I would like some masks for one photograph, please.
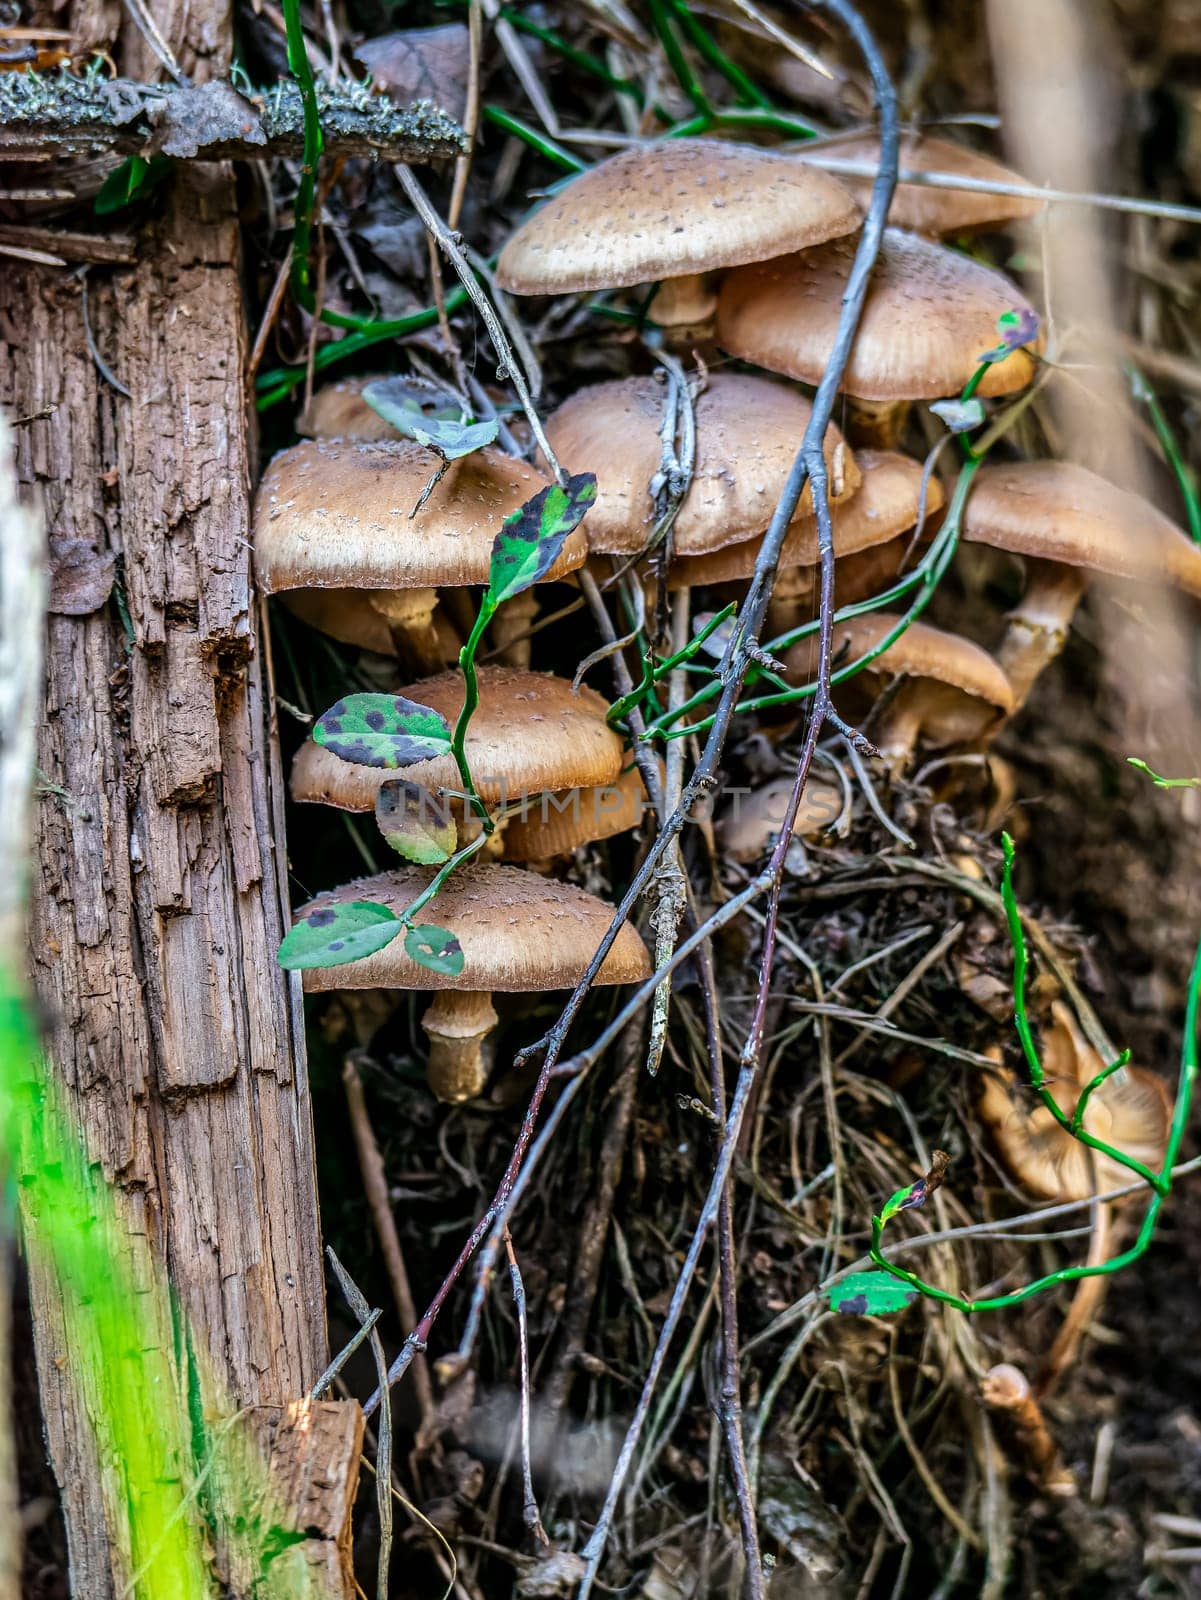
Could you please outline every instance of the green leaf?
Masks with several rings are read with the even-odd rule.
[[[487,599],[496,606],[537,583],[554,564],[567,538],[595,502],[598,481],[593,473],[570,475],[565,487],[553,485],[541,491],[507,518],[493,543]]]
[[[450,724],[438,712],[400,696],[378,693],[356,693],[342,698],[319,718],[313,729],[313,740],[343,760],[371,767],[395,769],[451,752]]]
[[[446,461],[458,459],[495,442],[499,430],[499,419],[472,421],[457,403],[446,404],[444,395],[433,397],[404,378],[390,378],[375,381],[364,388],[363,397],[371,407],[400,433],[434,450]]]
[[[400,932],[403,924],[389,908],[373,902],[355,901],[316,909],[296,923],[282,942],[277,957],[280,966],[287,970],[296,970],[337,966],[361,959],[383,948]]]
[[[950,399],[930,404],[929,409],[942,420],[950,432],[956,434],[971,431],[982,425],[986,418],[986,414],[983,402],[974,397],[965,401],[958,399]]]
[[[457,839],[456,825],[447,802],[420,785],[403,779],[388,779],[381,784],[376,795],[375,816],[380,832],[389,845],[406,860],[423,865],[442,865],[453,854]]]
[[[412,926],[405,935],[405,951],[415,962],[442,976],[456,977],[462,972],[465,958],[458,938],[448,930],[432,924]]]
[[[919,1291],[884,1270],[869,1270],[852,1274],[830,1288],[828,1298],[832,1309],[844,1314],[859,1315],[885,1315],[905,1309],[918,1295]]]
[[[137,199],[145,197],[161,184],[172,171],[173,163],[165,156],[155,155],[149,161],[138,155],[131,155],[109,174],[95,196],[93,207],[96,215],[106,215],[119,211]]]

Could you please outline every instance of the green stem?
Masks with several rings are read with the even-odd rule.
[[[283,0],[288,67],[297,81],[302,103],[304,144],[300,180],[295,199],[291,270],[292,287],[298,302],[308,311],[313,311],[316,302],[311,283],[310,260],[311,227],[316,188],[316,175],[323,147],[323,138],[317,103],[316,84],[306,48],[300,11],[300,0]]]
[[[672,17],[665,0],[649,0],[649,7],[653,24],[669,63],[684,93],[703,117],[713,117],[713,107],[692,68],[672,25]]]
[[[586,170],[588,164],[568,151],[550,137],[531,127],[520,119],[496,106],[489,104],[483,107],[484,120],[502,129],[532,147],[547,159],[555,163],[574,176]]]
[[[1025,1058],[1031,1084],[1047,1109],[1063,1129],[1088,1147],[1141,1177],[1160,1194],[1167,1193],[1165,1181],[1145,1164],[1074,1126],[1074,1118],[1062,1109],[1046,1084],[1045,1073],[1034,1039],[1026,1003],[1026,987],[1029,961],[1026,941],[1012,880],[1012,872],[1015,853],[1012,839],[1006,832],[1002,835],[1003,863],[1001,891],[1009,934],[1014,950],[1013,999],[1015,1027]],[[1119,1060],[1101,1074],[1101,1080],[1123,1063]]]
[[[745,106],[766,110],[772,109],[770,100],[747,75],[721,48],[706,28],[693,14],[686,0],[671,0],[672,12],[701,56],[730,83]]]
[[[398,920],[406,929],[414,926],[413,919],[436,895],[454,870],[481,850],[487,842],[491,829],[486,826],[477,837],[455,853],[438,871],[428,885],[400,914]]]
[[[1132,394],[1146,406],[1165,457],[1176,478],[1185,506],[1190,535],[1195,543],[1201,543],[1201,503],[1195,471],[1185,459],[1174,431],[1155,393],[1141,372],[1132,364],[1127,364],[1125,370]]]
[[[777,132],[802,140],[817,138],[817,130],[801,119],[773,109],[767,110],[757,107],[714,110],[679,123],[666,130],[664,137],[672,138],[691,137],[710,131],[716,127],[731,127],[742,126]]]
[[[1181,1047],[1181,1063],[1173,1115],[1160,1169],[1151,1179],[1154,1188],[1134,1244],[1125,1251],[1103,1263],[1063,1268],[1045,1275],[1007,1294],[972,1301],[944,1290],[889,1260],[882,1252],[883,1217],[873,1216],[870,1255],[874,1263],[924,1296],[969,1314],[1011,1308],[1047,1289],[1087,1277],[1111,1275],[1138,1261],[1151,1244],[1161,1209],[1171,1189],[1173,1172],[1188,1125],[1198,1072],[1198,1020],[1201,1009],[1201,941],[1196,947],[1189,981]],[[1015,1016],[1017,1010],[1018,948],[1015,944]],[[1006,850],[1007,869],[1012,857],[1011,842]],[[1090,1088],[1116,1068],[1115,1062]],[[1006,911],[1012,935],[1013,925],[1006,900]],[[1122,1165],[1131,1166],[1130,1160],[1123,1158]]]
[[[685,648],[653,665],[649,655],[643,655],[644,676],[642,683],[611,706],[607,720],[611,723],[623,720],[629,712],[641,703],[653,686],[671,673],[675,668],[691,661],[699,652],[710,637],[735,611],[735,605],[732,601],[714,615],[693,637]]]
[[[483,825],[483,836],[489,836],[495,829],[495,823],[475,788],[466,754],[465,742],[469,724],[479,703],[479,694],[475,658],[485,630],[497,610],[495,602],[485,593],[481,600],[480,608],[468,638],[460,652],[459,660],[464,677],[464,698],[452,735],[452,753],[459,771],[461,781],[472,806]]]

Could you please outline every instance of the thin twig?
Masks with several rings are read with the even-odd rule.
[[[375,1472],[377,1483],[377,1505],[380,1533],[380,1545],[377,1570],[377,1600],[389,1600],[389,1571],[393,1538],[393,1525],[391,1487],[392,1430],[390,1401],[382,1406],[377,1433]],[[331,1247],[327,1246],[327,1255],[345,1299],[361,1324],[367,1322],[372,1314],[367,1302]],[[373,1325],[369,1336],[379,1383],[383,1383],[386,1371],[386,1360],[380,1335]]]
[[[508,1226],[503,1229],[518,1328],[520,1396],[521,1465],[523,1490],[523,1520],[528,1531],[544,1546],[549,1546],[549,1540],[542,1522],[533,1485],[530,1434],[530,1420],[531,1410],[528,1323],[523,1280]]]

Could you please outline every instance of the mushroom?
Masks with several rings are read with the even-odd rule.
[[[573,885],[506,865],[466,866],[450,876],[423,913],[454,934],[463,952],[463,967],[454,978],[432,971],[409,957],[402,934],[375,953],[346,965],[305,970],[304,987],[308,992],[370,988],[433,991],[434,997],[421,1022],[431,1044],[426,1075],[437,1098],[458,1104],[480,1093],[489,1075],[482,1048],[498,1019],[490,997],[497,992],[530,993],[574,987],[586,970],[612,920],[612,907]],[[400,915],[430,883],[431,869],[406,866],[359,880],[317,897],[296,912],[297,920],[350,901],[376,902]],[[650,958],[639,934],[629,923],[622,926],[594,981],[601,985],[638,982],[651,974]]]
[[[1013,698],[1009,683],[995,659],[971,641],[920,622],[911,622],[900,636],[855,677],[875,689],[890,677],[903,679],[871,732],[879,753],[893,772],[903,769],[919,742],[937,747],[971,742],[982,736],[999,717],[1012,713]],[[836,661],[854,662],[876,646],[902,619],[890,614],[872,612],[834,626],[833,644]],[[805,681],[810,677],[815,643],[806,639],[785,653],[784,659],[790,680]]]
[[[929,237],[987,230],[1039,214],[1045,203],[1036,197],[1009,195],[900,181],[896,186],[888,218],[890,225]],[[1003,185],[1024,185],[1025,180],[996,160],[948,140],[910,130],[900,136],[899,169],[919,173],[932,173]],[[806,146],[803,158],[824,169],[823,157],[879,165],[880,136],[870,132],[840,135]],[[834,172],[864,207],[869,203],[875,175],[857,176],[839,172]]]
[[[256,573],[265,592],[309,589],[362,591],[388,627],[398,654],[419,672],[444,665],[443,644],[434,622],[437,584],[451,587],[487,583],[493,540],[505,518],[548,485],[533,467],[488,447],[452,462],[425,504],[414,513],[416,502],[443,461],[432,451],[409,441],[369,442],[316,438],[283,451],[269,466],[256,497],[254,523]],[[575,529],[545,579],[561,578],[582,565],[587,548],[582,531]]]
[[[631,765],[612,782],[523,797],[521,809],[504,824],[503,855],[506,860],[531,864],[542,871],[556,858],[569,855],[582,845],[602,841],[639,827],[649,803],[638,767]]]
[[[959,394],[976,371],[985,352],[997,346],[997,320],[1008,311],[1031,311],[1021,291],[1003,274],[916,235],[887,228],[841,388],[859,403],[862,442],[879,446],[895,445],[909,402]],[[720,293],[716,325],[717,343],[734,356],[809,384],[819,383],[830,360],[857,241],[843,238],[797,254],[734,269],[726,276]],[[1034,372],[1034,358],[1024,346],[988,366],[976,391],[983,397],[1003,395],[1026,386]]]
[[[737,863],[756,862],[778,839],[794,784],[793,778],[779,778],[748,792],[736,791],[717,825],[717,832],[724,854]],[[792,830],[792,837],[812,837],[830,831],[844,812],[844,795],[839,787],[810,778],[803,790]]]
[[[1021,603],[1010,613],[998,657],[1013,687],[1016,707],[1023,705],[1040,673],[1061,652],[1090,571],[1147,582],[1166,582],[1194,596],[1201,596],[1201,551],[1173,522],[1147,501],[1074,464],[1044,461],[1012,463],[981,469],[970,490],[963,519],[963,538],[1022,556],[1026,565],[1026,586]]]
[[[857,229],[862,215],[843,184],[817,169],[757,147],[707,140],[673,139],[627,148],[570,181],[522,223],[500,253],[496,278],[502,289],[521,295],[551,295],[661,283],[649,314],[664,327],[702,321],[712,314],[716,297],[702,276],[732,265],[803,249]]]
[[[855,456],[861,476],[859,489],[848,499],[832,507],[833,545],[836,561],[836,604],[847,604],[877,592],[895,578],[910,547],[921,504],[922,465],[900,453],[863,450]],[[812,613],[820,582],[820,559],[816,518],[811,514],[793,522],[781,549],[769,618],[770,630],[780,634],[808,619]],[[713,585],[751,576],[762,540],[752,538],[704,556],[682,558],[673,565],[668,577],[668,588]],[[940,483],[933,476],[927,480],[925,532],[932,529],[945,500]]]
[[[751,375],[714,373],[696,402],[696,459],[691,483],[672,525],[672,542],[676,557],[701,555],[750,538],[767,527],[812,412],[811,403],[789,386]],[[631,556],[646,546],[653,509],[648,486],[661,469],[664,389],[654,377],[640,377],[595,384],[576,393],[546,419],[547,439],[567,471],[592,470],[598,477],[598,497],[583,526],[591,552]],[[860,472],[838,429],[828,427],[824,450],[834,501],[852,494],[860,482]],[[812,490],[807,485],[797,513],[812,509]]]
[[[999,1071],[986,1079],[979,1110],[1007,1167],[1028,1191],[1042,1198],[1059,1201],[1080,1200],[1128,1184],[1134,1176],[1130,1169],[1083,1144],[1066,1131],[1042,1102],[1031,1103],[1012,1073]],[[1082,1121],[1084,1131],[1156,1171],[1162,1162],[1170,1131],[1172,1106],[1166,1086],[1156,1074],[1129,1065],[1110,1075],[1089,1097]],[[1103,1071],[1105,1062],[1082,1034],[1071,1011],[1059,1000],[1051,1003],[1051,1024],[1043,1029],[1041,1056],[1048,1088],[1062,1113],[1074,1115],[1083,1089]],[[1080,1279],[1070,1310],[1044,1362],[1039,1381],[1039,1394],[1046,1394],[1074,1356],[1081,1335],[1102,1297],[1106,1278],[1096,1275]],[[1098,1206],[1088,1264],[1098,1265],[1109,1257],[1114,1202]]]
[[[466,729],[465,750],[476,789],[488,807],[511,805],[548,792],[579,790],[582,815],[602,814],[601,797],[619,779],[622,766],[622,739],[607,723],[608,704],[587,686],[576,690],[565,679],[505,667],[485,666],[478,669],[479,703]],[[398,775],[395,771],[346,761],[310,738],[300,747],[291,769],[290,790],[295,801],[329,804],[350,811],[373,811],[380,784]],[[436,710],[453,724],[463,701],[463,676],[452,670],[404,688],[405,697]],[[405,767],[401,776],[432,791],[460,791],[458,767],[450,755],[440,755]],[[475,828],[458,803],[460,833],[474,837]],[[509,859],[530,859],[516,854],[506,838],[504,847]],[[558,852],[541,848],[537,858]],[[496,834],[508,829],[502,820]]]
[[[378,374],[338,380],[324,385],[316,390],[297,423],[297,432],[305,438],[350,438],[367,441],[390,441],[399,438],[398,431],[363,398],[363,392],[370,383],[381,381]]]

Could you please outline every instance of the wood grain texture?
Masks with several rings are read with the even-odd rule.
[[[283,853],[275,845],[282,781],[270,736],[249,569],[249,470],[242,379],[245,337],[231,174],[199,164],[182,173],[135,266],[90,278],[91,334],[132,399],[107,386],[87,351],[79,282],[55,268],[16,268],[0,276],[0,403],[11,417],[53,412],[18,429],[18,475],[28,497],[41,504],[52,544],[83,539],[116,556],[119,594],[86,616],[50,616],[37,761],[43,777],[37,808],[31,942],[34,981],[47,1019],[50,1053],[94,1158],[121,1192],[131,1231],[147,1235],[188,1319],[189,1337],[149,1328],[147,1338],[174,1339],[182,1397],[193,1360],[207,1361],[237,1406],[285,1402],[305,1393],[325,1363],[321,1254],[299,995],[274,963],[286,911]],[[31,1284],[49,1446],[67,1510],[74,1593],[95,1600],[113,1595],[109,1534],[86,1422],[75,1411],[53,1280]]]

